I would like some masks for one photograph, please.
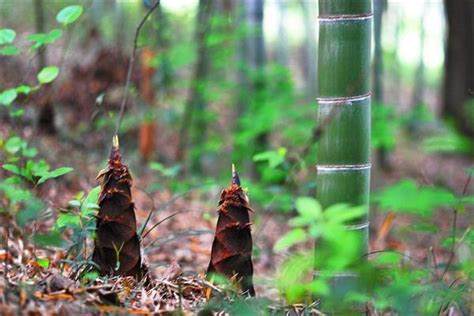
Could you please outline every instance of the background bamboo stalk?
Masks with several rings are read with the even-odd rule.
[[[336,0],[332,1],[319,0],[318,95],[318,124],[323,123],[335,107],[338,113],[328,126],[321,138],[318,149],[317,182],[317,197],[324,208],[340,203],[346,203],[352,205],[365,205],[367,212],[352,223],[346,228],[358,236],[360,257],[368,252],[368,209],[370,174],[370,90],[369,86],[372,25],[372,0]],[[358,287],[358,275],[353,271],[339,271],[332,276],[329,282],[332,297],[341,299],[350,291]],[[326,308],[323,301],[322,310]]]

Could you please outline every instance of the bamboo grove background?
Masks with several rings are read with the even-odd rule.
[[[0,281],[0,307],[13,314],[26,307],[41,314],[50,311],[69,313],[202,311],[238,314],[331,312],[345,314],[469,315],[472,311],[472,196],[474,96],[472,50],[474,7],[471,1],[303,0],[212,0],[154,1],[148,0],[20,1],[0,0]]]

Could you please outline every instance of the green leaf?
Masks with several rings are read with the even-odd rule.
[[[16,32],[15,31],[11,29],[3,28],[4,29],[0,29],[0,45],[12,43],[14,40],[16,36]]]
[[[26,36],[26,39],[31,42],[33,42],[33,48],[37,49],[44,45],[53,43],[61,37],[63,33],[60,29],[55,29],[47,33],[36,33]]]
[[[10,45],[0,48],[0,55],[8,56],[12,56],[17,55],[22,51],[20,49],[13,45]]]
[[[36,161],[30,160],[27,161],[25,168],[29,173],[37,177],[41,177],[48,174],[50,166],[49,165],[46,161],[41,159],[41,160]]]
[[[285,294],[290,304],[300,299],[306,294],[305,281],[309,272],[313,270],[314,264],[313,253],[303,253],[294,256],[290,256],[283,264],[276,280],[277,285],[280,291]]]
[[[25,201],[25,208],[20,210],[16,215],[16,219],[17,223],[21,226],[23,226],[30,221],[34,220],[38,218],[40,214],[40,212],[44,207],[43,203],[39,200],[35,198],[32,199],[28,201]]]
[[[396,211],[404,213],[413,213],[425,216],[432,214],[433,210],[438,207],[445,206],[452,206],[457,202],[457,198],[450,192],[444,189],[436,187],[418,187],[416,183],[410,179],[406,179],[384,189],[384,190],[373,195],[373,201],[379,205],[384,210]]]
[[[59,232],[55,231],[53,231],[48,233],[42,234],[37,234],[33,236],[33,240],[36,244],[44,246],[55,246],[59,247],[63,245],[64,241],[62,237]]]
[[[12,205],[20,202],[30,200],[31,198],[31,193],[27,190],[21,188],[17,186],[10,181],[3,181],[5,182],[0,182],[0,192],[3,192]],[[8,178],[12,180],[12,177]]]
[[[24,147],[22,150],[22,155],[29,158],[33,158],[34,157],[38,154],[38,150],[35,148],[30,148]]]
[[[307,234],[304,229],[299,228],[297,228],[290,231],[277,241],[274,246],[274,250],[278,252],[286,249],[298,243],[305,241],[308,238]]]
[[[76,208],[80,207],[82,203],[78,200],[72,200],[68,201],[68,206],[71,207]]]
[[[276,151],[267,151],[260,153],[257,154],[253,156],[253,161],[257,162],[262,161],[267,161],[269,165],[270,168],[275,168],[284,162],[287,150],[283,146]]]
[[[9,115],[10,117],[15,118],[23,116],[25,111],[23,110],[25,109],[12,109],[11,111],[10,109]]]
[[[83,202],[81,206],[80,211],[82,215],[88,215],[96,213],[96,210],[100,207],[97,205],[101,187],[97,186],[91,190]]]
[[[50,263],[48,259],[40,258],[36,260],[36,263],[41,267],[46,269],[48,268]]]
[[[26,95],[30,93],[31,91],[31,87],[27,85],[21,85],[16,88],[16,92],[20,94],[24,94]]]
[[[8,106],[16,99],[17,95],[17,93],[15,89],[10,89],[3,91],[0,95],[0,104],[2,104],[6,106]]]
[[[46,84],[52,82],[59,74],[59,68],[55,66],[49,66],[44,68],[38,73],[37,77],[38,81],[42,84]]]
[[[309,197],[300,197],[296,199],[296,208],[299,214],[303,217],[315,221],[321,217],[322,209],[322,208],[318,201],[313,198]]]
[[[343,224],[351,221],[356,220],[367,214],[367,206],[362,206],[352,207],[346,204],[337,204],[329,207],[324,211],[324,215],[328,222],[329,223]]]
[[[73,168],[69,167],[62,167],[48,172],[44,175],[38,180],[37,184],[41,184],[50,179],[58,177],[66,174],[69,173],[74,170]]]
[[[26,146],[26,142],[22,139],[20,137],[14,136],[7,141],[5,145],[5,149],[8,153],[13,154],[17,153],[18,151]]]
[[[82,6],[77,5],[73,5],[67,7],[63,9],[57,14],[56,19],[59,23],[66,25],[67,25],[71,23],[78,19],[81,15],[83,11],[83,10]]]
[[[2,165],[2,168],[13,173],[13,174],[20,175],[21,175],[21,172],[18,166],[11,164],[6,164]]]
[[[76,214],[66,213],[64,214],[60,214],[57,219],[56,223],[59,228],[65,227],[80,226],[81,222],[81,220],[80,216]]]
[[[151,162],[150,165],[150,169],[155,170],[161,173],[163,176],[171,178],[175,177],[179,172],[181,170],[181,166],[179,165],[175,165],[171,167],[166,167],[162,164],[158,162]]]
[[[434,153],[438,152],[445,153],[460,153],[471,154],[474,150],[474,143],[471,139],[460,134],[455,131],[447,130],[449,131],[445,131],[441,134],[429,137],[423,141],[423,146],[425,150],[429,153]]]
[[[90,272],[86,272],[88,273],[84,274],[84,278],[90,281],[92,281],[98,278],[99,277],[99,273],[96,271],[92,271]]]
[[[59,29],[54,29],[49,32],[50,33],[45,34],[44,41],[45,44],[51,44],[55,42],[57,40],[62,37],[63,33],[63,31]]]

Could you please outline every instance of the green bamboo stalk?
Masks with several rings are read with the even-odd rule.
[[[318,96],[318,123],[323,122],[332,116],[331,121],[323,133],[318,147],[317,182],[317,197],[324,208],[341,203],[366,206],[366,214],[346,227],[360,238],[359,254],[362,258],[368,251],[368,211],[370,175],[370,90],[369,85],[372,30],[372,0],[319,0]],[[332,293],[342,299],[347,292],[357,289],[359,283],[357,273],[353,271],[340,271],[333,274],[329,283]],[[325,309],[323,301],[321,309]]]

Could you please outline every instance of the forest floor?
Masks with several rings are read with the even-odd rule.
[[[185,312],[194,310],[206,302],[203,290],[205,286],[203,276],[209,262],[210,251],[216,220],[216,206],[221,189],[228,184],[224,183],[220,186],[214,185],[207,190],[195,190],[177,199],[155,214],[149,226],[170,216],[174,216],[159,225],[143,241],[145,257],[156,286],[151,289],[132,286],[132,280],[118,278],[84,288],[78,283],[63,277],[72,272],[71,268],[61,271],[57,269],[60,260],[66,256],[63,249],[39,249],[25,242],[26,236],[18,235],[8,241],[9,253],[1,249],[2,277],[5,272],[5,263],[8,262],[8,286],[4,278],[0,287],[1,309],[3,315],[14,315],[20,310],[45,314],[54,313],[61,315],[92,312],[97,309],[104,312],[136,313],[173,311],[181,307]],[[443,184],[459,194],[467,178],[464,171],[472,162],[467,157],[448,155],[426,155],[419,152],[414,144],[406,143],[401,144],[392,157],[392,170],[387,173],[375,167],[372,177],[372,185],[374,190],[408,176],[423,184]],[[44,135],[35,135],[34,142],[52,165],[66,165],[74,167],[77,172],[57,181],[50,181],[38,188],[37,195],[47,201],[52,214],[56,214],[58,208],[63,207],[80,191],[87,192],[97,184],[94,179],[100,169],[105,167],[104,158]],[[268,211],[263,214],[256,207],[254,216],[253,236],[258,255],[254,256],[255,282],[258,295],[283,304],[274,283],[278,269],[289,253],[274,253],[273,244],[288,230],[287,221],[289,216]],[[407,253],[423,262],[429,259],[431,246],[439,262],[447,259],[450,253],[439,246],[439,236],[448,236],[452,226],[452,216],[450,212],[440,211],[433,220],[440,229],[440,234],[421,238],[412,236],[399,237],[404,226],[410,224],[410,216],[397,216],[381,236],[380,229],[388,216],[375,210],[371,216],[371,250],[394,249]],[[173,199],[174,194],[165,188],[150,194],[143,190],[156,181],[154,174],[139,169],[138,161],[132,162],[131,173],[140,175],[134,177],[133,195],[139,227],[143,222],[150,210],[166,203]],[[466,213],[458,218],[458,228],[465,228],[473,222],[472,214]],[[36,231],[46,230],[53,224],[54,216],[35,227]],[[36,258],[48,258],[50,262],[48,269],[36,264]],[[107,303],[116,300],[128,302],[122,307],[113,307]],[[1,133],[4,137],[8,129],[2,128]],[[125,152],[123,161],[128,162]]]
[[[88,131],[82,134],[81,140],[72,142],[67,133],[60,132],[58,136],[43,135],[30,126],[16,126],[1,123],[0,135],[4,140],[12,129],[21,133],[41,154],[53,166],[72,166],[75,171],[67,176],[34,188],[36,195],[47,202],[49,217],[26,232],[15,230],[8,240],[8,251],[0,249],[0,315],[13,315],[18,313],[67,315],[100,312],[125,313],[142,313],[180,310],[191,313],[204,305],[206,283],[204,276],[208,264],[215,225],[217,204],[220,192],[229,183],[220,183],[202,187],[175,199],[175,194],[164,183],[162,189],[147,194],[147,188],[156,183],[156,176],[143,166],[135,150],[129,150],[134,142],[126,137],[137,138],[135,134],[124,136],[127,145],[122,152],[124,163],[129,165],[134,181],[132,193],[139,227],[144,222],[151,209],[170,203],[154,215],[148,227],[164,219],[143,241],[145,256],[155,287],[133,286],[133,281],[126,278],[115,278],[84,287],[77,281],[71,281],[68,277],[74,272],[72,267],[67,267],[62,271],[58,269],[61,261],[66,255],[65,250],[58,248],[40,249],[27,242],[28,234],[50,230],[59,209],[63,207],[81,191],[88,192],[98,184],[95,179],[99,171],[105,167],[108,148],[95,149],[106,138],[100,130]],[[392,170],[388,172],[382,170],[375,165],[372,176],[372,190],[376,191],[383,186],[407,177],[414,178],[419,184],[441,184],[459,195],[467,179],[464,169],[472,166],[472,159],[466,156],[431,154],[421,152],[416,141],[402,137],[391,157]],[[414,236],[399,234],[403,227],[410,224],[410,217],[398,215],[388,223],[387,214],[373,210],[370,220],[370,250],[394,249],[407,253],[423,262],[429,259],[431,246],[439,262],[446,261],[450,253],[438,246],[440,236],[447,236],[452,228],[452,213],[448,210],[438,212],[433,219],[441,232],[435,236]],[[261,211],[254,206],[253,222],[254,254],[254,272],[257,295],[271,300],[276,306],[284,304],[275,285],[275,280],[282,262],[289,256],[289,252],[277,253],[273,252],[273,245],[288,229],[287,221],[291,214],[281,214],[270,210]],[[462,229],[473,223],[473,215],[467,212],[458,217],[458,226]],[[67,124],[76,117],[78,110],[69,108],[61,115]],[[47,268],[38,265],[37,258],[47,258],[50,264]],[[124,73],[115,75],[118,83],[122,83]],[[159,150],[167,151],[175,149],[168,144]],[[109,304],[117,301],[123,302],[120,307]],[[472,184],[467,192],[472,194],[474,190]],[[82,89],[80,93],[86,93],[87,87]],[[253,193],[249,192],[251,202]],[[0,171],[3,177],[6,171]]]

